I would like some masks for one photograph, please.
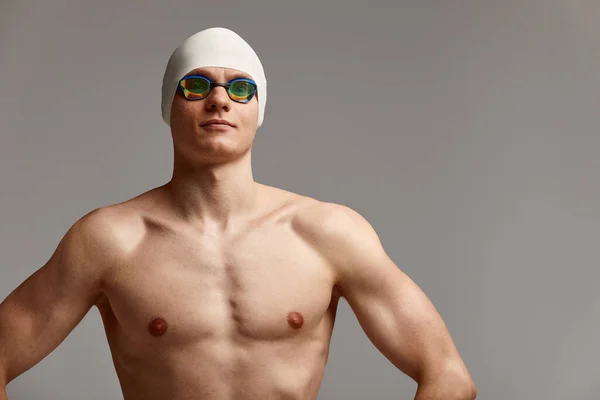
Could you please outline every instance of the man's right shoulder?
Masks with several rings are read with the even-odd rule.
[[[77,220],[69,230],[66,236],[72,236],[79,243],[86,248],[86,253],[93,257],[112,263],[118,263],[126,260],[127,256],[135,249],[144,236],[142,223],[139,215],[126,208],[113,205],[94,209]]]

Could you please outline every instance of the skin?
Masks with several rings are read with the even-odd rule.
[[[94,306],[99,310],[125,400],[246,399],[316,399],[326,365],[338,302],[344,296],[370,340],[398,369],[419,383],[415,399],[474,399],[477,391],[440,315],[420,288],[390,260],[372,226],[360,214],[349,208],[261,184],[252,179],[251,150],[256,133],[258,105],[256,96],[249,104],[234,103],[220,86],[204,100],[191,102],[176,94],[172,105],[171,126],[174,149],[174,167],[171,181],[127,201],[97,209],[80,218],[67,232],[46,264],[24,281],[0,305],[0,389],[36,364],[58,346]],[[189,73],[202,73],[221,83],[246,74],[228,68],[201,68]],[[212,128],[199,126],[211,117],[232,122],[236,127]]]

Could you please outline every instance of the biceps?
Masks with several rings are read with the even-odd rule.
[[[97,286],[93,276],[87,275],[61,262],[61,258],[55,254],[49,262],[30,276],[22,283],[0,304],[0,360],[7,383],[35,365],[58,346],[83,318],[95,302],[98,296]]]
[[[422,290],[390,260],[368,275],[348,283],[343,293],[365,333],[377,348],[399,369],[416,380],[424,370],[433,368],[449,358],[455,357],[457,353],[448,331],[440,315]]]

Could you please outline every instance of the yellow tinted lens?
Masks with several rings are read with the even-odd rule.
[[[183,79],[181,83],[187,98],[203,98],[207,96],[210,91],[210,82],[203,78],[186,78],[188,79]]]

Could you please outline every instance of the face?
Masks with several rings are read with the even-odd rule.
[[[192,163],[222,163],[240,156],[250,149],[256,133],[258,118],[258,93],[247,103],[239,103],[230,99],[224,87],[217,86],[202,100],[187,100],[178,89],[174,97],[171,109],[171,130],[173,138],[176,157],[183,157]],[[234,69],[215,67],[205,67],[190,71],[187,75],[203,75],[218,83],[224,83],[236,78],[251,78],[248,74]],[[212,119],[223,120],[227,124],[206,124]]]

